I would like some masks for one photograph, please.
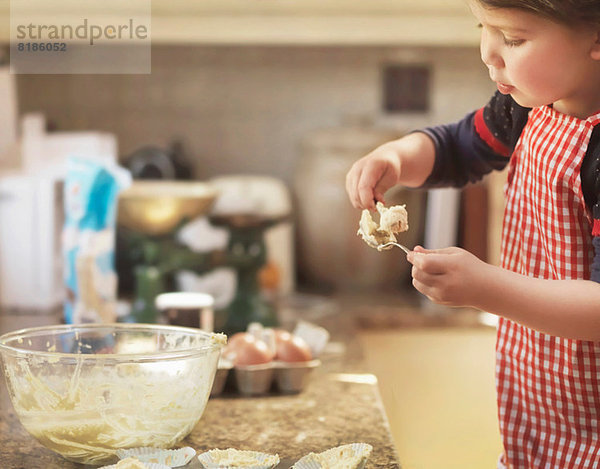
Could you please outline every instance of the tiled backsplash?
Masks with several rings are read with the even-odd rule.
[[[408,49],[384,47],[208,47],[159,45],[152,48],[152,75],[19,75],[17,81],[20,112],[42,111],[59,130],[105,130],[117,134],[121,155],[127,155],[144,144],[154,144],[165,147],[175,138],[181,138],[198,178],[240,173],[262,173],[291,181],[300,150],[299,142],[311,130],[339,124],[345,115],[365,115],[374,117],[377,122],[407,130],[460,117],[470,110],[483,104],[492,93],[493,86],[475,48]],[[404,63],[432,65],[431,111],[427,114],[386,115],[382,109],[382,70],[384,65]]]

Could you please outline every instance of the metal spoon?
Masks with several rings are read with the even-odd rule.
[[[394,246],[401,248],[407,255],[410,251],[407,247],[399,243],[390,241],[380,244],[373,242],[372,238],[367,236],[363,236],[363,240],[371,247],[377,249],[377,251],[387,250],[392,248]]]
[[[403,250],[406,254],[409,254],[410,250],[408,248],[401,244],[394,242],[388,242],[383,244],[377,245],[375,246],[378,251],[380,251],[388,249],[394,246],[398,247]]]

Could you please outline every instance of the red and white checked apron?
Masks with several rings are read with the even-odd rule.
[[[496,351],[496,379],[499,419],[507,461],[516,469],[600,468],[600,343],[560,338],[541,333],[501,317],[499,324]],[[502,267],[532,277],[547,279],[589,279],[593,256],[591,215],[586,208],[581,186],[580,169],[594,125],[600,123],[600,112],[585,120],[561,114],[550,107],[534,108],[509,164],[502,242]]]

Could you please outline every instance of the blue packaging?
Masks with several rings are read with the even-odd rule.
[[[67,324],[83,323],[114,322],[116,318],[117,277],[114,264],[116,216],[119,192],[131,184],[131,177],[128,171],[115,165],[108,165],[95,160],[79,158],[69,158],[67,162],[67,174],[64,187],[65,221],[63,229],[64,280],[67,292],[64,308],[64,317]]]

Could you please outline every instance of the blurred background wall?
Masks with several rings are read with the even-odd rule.
[[[337,125],[347,116],[367,116],[402,131],[459,118],[470,110],[482,105],[494,90],[476,47],[414,48],[380,47],[239,47],[154,45],[152,49],[152,75],[17,75],[19,112],[43,111],[51,125],[58,130],[96,129],[112,132],[118,136],[120,155],[126,155],[142,145],[150,143],[165,146],[175,138],[180,138],[199,178],[243,171],[271,175],[290,181],[299,155],[298,143],[309,132],[320,127]],[[382,109],[382,67],[392,64],[415,64],[429,66],[431,71],[430,110],[422,113],[385,113]]]

